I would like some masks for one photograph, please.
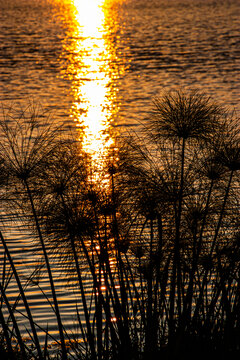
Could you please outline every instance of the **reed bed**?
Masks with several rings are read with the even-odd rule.
[[[118,136],[103,163],[100,173],[95,174],[89,155],[84,152],[79,141],[54,126],[39,109],[29,108],[22,111],[5,110],[0,125],[0,173],[2,214],[13,212],[18,214],[18,223],[21,218],[42,258],[41,269],[37,268],[26,278],[20,274],[5,236],[3,215],[0,236],[3,255],[0,285],[1,298],[0,315],[1,332],[0,351],[1,359],[56,359],[108,360],[172,359],[211,355],[220,357],[237,356],[240,351],[240,282],[239,277],[240,255],[239,208],[240,132],[238,119],[204,95],[197,93],[172,92],[155,100],[153,110],[141,132]],[[26,294],[29,286],[41,287],[40,270],[46,272],[51,292],[46,297],[56,318],[57,338],[53,338],[48,328],[39,326]],[[78,294],[73,315],[77,324],[77,334],[68,331],[63,320],[56,290],[57,279],[52,266],[68,274],[73,289]],[[13,280],[19,294],[14,303],[8,299],[8,288]],[[19,306],[21,301],[21,314],[26,320],[25,330],[19,322]],[[40,341],[40,332],[44,334],[44,343]],[[56,345],[53,351],[50,347],[54,341]],[[23,340],[27,331],[28,341]]]

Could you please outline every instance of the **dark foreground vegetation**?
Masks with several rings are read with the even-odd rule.
[[[1,330],[0,359],[69,359],[96,360],[107,359],[122,360],[196,358],[209,355],[220,358],[236,358],[240,353],[240,226],[239,205],[240,136],[239,121],[205,96],[196,93],[186,94],[175,92],[156,100],[153,111],[141,134],[118,137],[106,158],[102,159],[101,170],[96,170],[79,142],[46,122],[34,109],[16,113],[12,109],[5,111],[0,126],[0,159],[1,203],[2,213],[17,213],[28,227],[34,243],[41,253],[43,260],[42,270],[47,273],[51,290],[50,302],[55,315],[58,332],[58,346],[55,353],[48,349],[53,340],[47,328],[39,329],[37,319],[26,295],[27,286],[41,285],[41,277],[37,277],[38,271],[33,272],[28,279],[21,276],[10,249],[3,222],[0,235],[2,248],[0,288],[1,295],[0,318]],[[77,337],[67,331],[63,322],[56,290],[56,280],[53,270],[53,262],[57,257],[59,269],[67,272],[79,294],[74,315],[78,325]],[[8,299],[8,286],[14,280],[19,295],[14,303]],[[39,342],[39,330],[46,332],[44,342]],[[19,323],[20,315],[25,317],[26,331]],[[26,342],[23,335],[27,330],[31,341]],[[25,309],[19,315],[18,308],[19,301]]]

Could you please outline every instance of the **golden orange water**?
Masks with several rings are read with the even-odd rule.
[[[119,103],[117,99],[118,90],[116,86],[116,79],[123,70],[112,67],[112,63],[116,63],[116,55],[113,51],[114,47],[108,35],[109,21],[113,20],[108,16],[106,3],[114,0],[70,0],[70,4],[68,17],[69,25],[67,36],[64,45],[64,51],[68,58],[68,66],[63,70],[67,76],[71,81],[71,92],[74,100],[71,109],[71,116],[76,123],[79,129],[79,138],[82,142],[83,149],[87,151],[91,155],[93,160],[98,163],[107,155],[109,149],[113,144],[113,139],[111,135],[111,123],[118,110]]]

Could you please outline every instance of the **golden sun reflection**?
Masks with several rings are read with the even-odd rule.
[[[111,66],[111,59],[112,55],[109,51],[110,46],[107,42],[107,31],[105,25],[106,20],[104,6],[106,0],[71,0],[72,4],[72,25],[67,36],[71,41],[65,44],[66,52],[70,55],[68,61],[68,77],[71,79],[72,87],[71,91],[74,98],[71,113],[72,118],[76,121],[79,129],[79,138],[82,142],[83,149],[90,153],[94,162],[99,162],[107,153],[108,148],[114,143],[110,134],[111,130],[110,124],[113,117],[114,112],[117,113],[116,97],[117,89],[110,85],[116,77],[115,70]]]

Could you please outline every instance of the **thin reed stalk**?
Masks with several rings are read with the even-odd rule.
[[[10,253],[6,242],[3,236],[1,230],[0,233],[0,238],[5,251],[12,270],[15,278],[26,310],[28,318],[31,328],[34,340],[34,344],[36,347],[39,359],[43,360],[43,358],[39,342],[39,340],[34,323],[32,315],[24,290],[22,286],[21,281],[19,276],[12,258]],[[24,347],[25,346],[21,345],[23,351]],[[22,343],[20,342],[19,346]]]

